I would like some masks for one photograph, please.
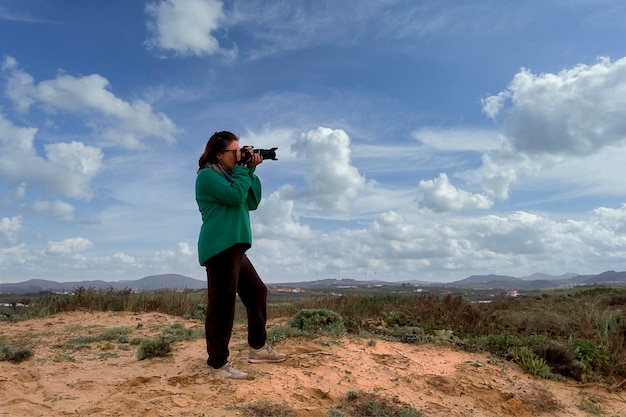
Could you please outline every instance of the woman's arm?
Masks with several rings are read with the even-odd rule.
[[[225,178],[222,174],[217,172],[210,168],[203,169],[198,174],[198,180],[196,184],[196,197],[202,200],[213,200],[221,204],[229,206],[238,206],[247,201],[249,191],[252,181],[247,168],[242,166],[235,166],[233,173],[229,179]]]

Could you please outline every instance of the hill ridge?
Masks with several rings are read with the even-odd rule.
[[[375,285],[404,285],[408,284],[424,286],[467,289],[500,289],[535,290],[569,287],[594,284],[610,284],[622,286],[626,286],[626,271],[619,272],[611,270],[594,275],[580,275],[572,273],[568,273],[557,276],[540,273],[521,278],[500,274],[473,275],[461,280],[443,283],[417,280],[407,280],[396,282],[358,280],[352,279],[328,279],[309,281],[278,283],[266,282],[269,287],[297,287],[308,288],[350,285],[354,286]],[[168,274],[151,275],[135,280],[108,281],[98,280],[89,280],[74,282],[59,282],[50,280],[34,279],[16,283],[0,283],[0,292],[22,294],[48,291],[61,292],[68,292],[81,287],[85,288],[122,290],[129,289],[140,292],[169,289],[180,290],[202,290],[206,288],[206,281],[193,278],[179,274],[170,273]],[[538,279],[529,279],[534,276]]]

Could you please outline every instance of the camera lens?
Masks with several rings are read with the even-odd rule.
[[[263,159],[265,160],[266,159],[277,160],[276,152],[277,148],[278,147],[273,147],[275,148],[267,149],[253,149],[253,152],[256,153],[260,154]]]

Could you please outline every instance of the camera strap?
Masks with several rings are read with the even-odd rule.
[[[231,173],[227,171],[218,163],[219,164],[214,165],[215,164],[209,164],[212,169],[217,172],[223,175],[225,179],[229,182],[230,182],[234,181],[231,178]],[[217,169],[216,166],[216,165],[217,165]]]

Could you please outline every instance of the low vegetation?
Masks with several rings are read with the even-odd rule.
[[[187,340],[193,340],[204,337],[204,332],[202,329],[201,331],[189,329],[179,323],[176,323],[165,329],[161,335],[154,339],[146,339],[141,341],[138,351],[137,356],[139,360],[149,359],[155,357],[164,357],[170,354],[172,350],[171,343]]]
[[[289,406],[285,404],[279,404],[268,401],[261,400],[247,406],[243,408],[244,415],[247,417],[296,417],[295,413],[291,410]]]
[[[8,361],[12,363],[19,363],[29,359],[33,356],[33,351],[28,348],[22,348],[9,345],[4,346],[0,347],[0,361]]]
[[[552,294],[548,291],[532,296],[494,300],[489,303],[477,303],[458,295],[437,295],[427,292],[401,295],[393,294],[367,294],[308,296],[270,296],[268,311],[271,318],[288,318],[285,326],[275,326],[268,336],[272,342],[293,336],[321,333],[339,335],[346,333],[363,336],[372,340],[379,338],[407,343],[442,343],[473,351],[488,351],[503,359],[517,362],[536,377],[554,379],[570,377],[580,381],[597,381],[616,382],[626,378],[626,349],[623,342],[626,337],[626,289],[603,287],[587,287]],[[157,291],[134,294],[130,291],[102,290],[79,288],[73,294],[24,297],[9,307],[0,307],[0,319],[14,321],[78,310],[123,311],[155,311],[186,318],[203,320],[207,294],[200,292]],[[135,340],[130,338],[128,329],[111,329],[88,340],[74,340],[75,347],[95,342],[139,345],[138,359],[142,359],[170,354],[172,342],[202,337],[201,329],[192,334],[181,325],[168,328],[155,340]],[[10,341],[0,334],[0,360],[15,361],[25,360],[32,356],[29,346],[21,346],[19,341]],[[238,304],[238,320],[245,320],[245,309]]]
[[[338,406],[328,409],[328,417],[351,417],[355,416],[364,417],[421,417],[424,415],[422,411],[417,410],[396,398],[390,400],[374,394],[354,391],[349,391]],[[247,417],[294,417],[298,414],[287,404],[279,404],[262,400],[243,407],[242,408],[242,414]]]
[[[422,411],[416,409],[396,398],[389,400],[380,397],[374,394],[354,391],[349,391],[346,396],[338,407],[330,410],[329,417],[347,417],[351,416],[370,417],[421,417],[424,415]]]

